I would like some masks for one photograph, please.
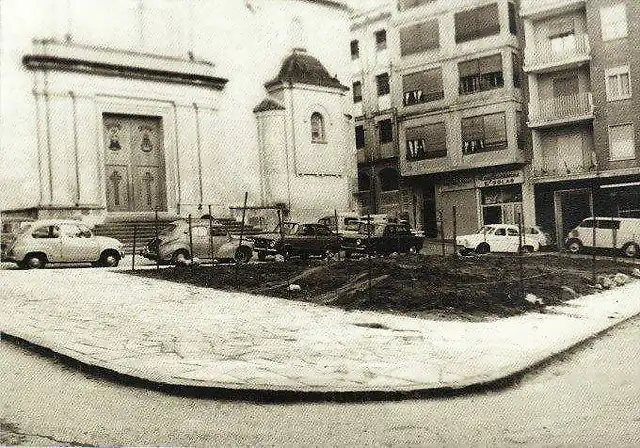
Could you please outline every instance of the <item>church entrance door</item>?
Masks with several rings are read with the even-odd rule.
[[[159,210],[166,211],[166,193],[163,143],[162,138],[162,123],[161,118],[105,114],[103,118],[105,154],[105,175],[107,198],[107,212],[141,212]]]

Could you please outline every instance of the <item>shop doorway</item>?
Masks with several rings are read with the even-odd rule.
[[[424,200],[423,205],[423,228],[425,237],[430,238],[438,238],[437,212],[435,199],[430,198]]]

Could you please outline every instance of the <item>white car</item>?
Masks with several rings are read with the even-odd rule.
[[[19,267],[29,269],[42,268],[49,263],[91,263],[96,266],[117,266],[124,255],[122,243],[116,239],[102,236],[95,236],[87,226],[80,221],[48,219],[35,221],[24,226],[8,248],[5,259],[16,263]]]
[[[456,241],[457,250],[461,253],[468,253],[474,251],[479,254],[484,254],[490,252],[509,252],[518,253],[521,239],[522,237],[522,252],[528,252],[539,251],[541,246],[546,245],[546,236],[537,228],[538,233],[526,233],[521,237],[519,233],[519,229],[517,225],[505,224],[493,224],[484,226],[475,234],[457,236]]]

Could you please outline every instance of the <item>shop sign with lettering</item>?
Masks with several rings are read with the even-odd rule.
[[[503,171],[492,173],[487,173],[477,177],[476,184],[478,188],[486,187],[517,184],[523,183],[524,179],[523,172],[520,170],[513,170],[511,171]]]

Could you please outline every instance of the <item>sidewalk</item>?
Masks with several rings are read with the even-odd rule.
[[[0,331],[94,366],[164,384],[234,389],[311,392],[420,391],[444,388],[461,388],[495,381],[528,368],[612,326],[640,313],[640,280],[610,291],[575,300],[561,307],[550,307],[545,314],[535,313],[487,322],[431,321],[370,312],[351,312],[268,297],[226,292],[128,275],[115,269],[74,268],[26,271],[10,270],[0,272]]]

